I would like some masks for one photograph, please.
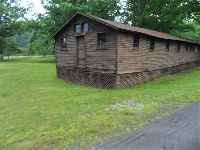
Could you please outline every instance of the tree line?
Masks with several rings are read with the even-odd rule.
[[[167,33],[179,36],[200,42],[200,0],[167,0],[163,1],[159,0],[41,0],[42,5],[46,10],[46,14],[37,14],[37,19],[29,20],[25,19],[24,15],[29,11],[29,7],[26,8],[19,6],[20,0],[0,0],[0,60],[3,60],[3,55],[11,53],[14,54],[21,53],[25,53],[28,55],[33,55],[37,54],[45,56],[47,53],[54,54],[54,39],[52,39],[52,35],[58,29],[77,11],[114,21],[119,21],[123,23]]]

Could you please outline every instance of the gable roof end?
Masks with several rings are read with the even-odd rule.
[[[58,31],[54,33],[52,37],[55,38],[69,23],[70,25],[70,21],[71,22],[75,19],[80,16],[83,16],[91,19],[103,24],[107,26],[111,26],[109,27],[116,29],[117,30],[120,28],[116,28],[118,27],[111,25],[113,24],[107,23],[105,22],[109,20],[106,20],[96,17],[89,15],[84,14],[79,12],[78,12],[70,18]]]

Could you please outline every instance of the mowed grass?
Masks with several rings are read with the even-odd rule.
[[[56,79],[55,58],[51,57],[49,58],[43,58],[15,59],[0,63],[0,149],[15,149],[19,150],[28,149],[83,149],[102,141],[127,132],[140,128],[153,120],[195,101],[200,98],[200,68],[191,69],[175,75],[163,77],[135,87],[115,90],[105,90],[65,83]],[[128,100],[134,100],[138,105],[137,107],[109,109],[112,105]]]

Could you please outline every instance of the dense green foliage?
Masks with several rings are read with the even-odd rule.
[[[171,112],[190,103],[200,98],[200,67],[174,75],[160,78],[142,85],[131,88],[115,90],[105,90],[76,85],[62,82],[56,79],[55,58],[33,58],[27,59],[11,59],[0,64],[0,87],[3,87],[0,91],[0,149],[12,149],[16,150],[37,149],[74,149],[83,148],[114,136],[118,134],[123,134],[141,127],[145,124],[164,114]],[[128,100],[132,100],[136,103],[131,107],[112,107],[116,104],[122,104]]]
[[[0,61],[1,61],[3,57],[2,58],[3,53],[3,49],[5,49],[5,46],[10,44],[6,44],[6,38],[22,32],[23,30],[23,23],[24,21],[22,19],[24,15],[25,14],[27,9],[23,8],[19,6],[19,1],[7,0],[0,0]]]
[[[186,22],[191,21],[192,18],[195,21],[199,21],[200,7],[200,2],[197,0],[167,0],[163,1],[159,0],[127,0],[127,9],[129,13],[127,14],[127,18],[126,22],[130,22],[134,25],[162,32],[170,33],[181,32],[187,31],[192,29],[192,26]]]
[[[22,50],[18,48],[17,44],[15,42],[11,41],[6,41],[6,44],[5,42],[3,49],[4,47],[4,54],[8,56],[20,54],[22,53]]]
[[[179,32],[175,31],[175,35],[177,35],[181,37],[187,38],[200,43],[200,24],[195,24],[197,23],[190,22],[190,26],[194,27],[192,28],[194,29],[183,32]]]
[[[17,44],[20,48],[27,48],[28,46],[31,35],[30,33],[26,32],[25,33],[18,35],[13,36],[13,38]]]

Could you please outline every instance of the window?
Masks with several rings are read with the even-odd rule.
[[[89,30],[89,28],[88,23],[82,23],[82,32],[83,32],[87,33]]]
[[[196,46],[192,45],[190,47],[191,50],[189,51],[194,52],[195,51],[195,47]]]
[[[200,44],[198,47],[198,52],[200,52]]]
[[[169,49],[169,41],[166,41],[166,50],[168,53]]]
[[[155,45],[155,39],[150,39],[150,50],[148,51],[153,52],[154,51]]]
[[[180,52],[180,43],[177,43],[177,52]]]
[[[75,33],[81,33],[82,32],[87,33],[89,31],[89,27],[88,23],[79,23],[74,25],[74,29]]]
[[[101,49],[106,49],[106,34],[104,33],[98,33],[97,35],[98,41],[97,45],[98,43],[98,48]]]
[[[189,50],[191,53],[192,49],[192,45],[190,45],[190,48]]]
[[[139,48],[139,35],[134,35],[133,44],[133,48]]]
[[[75,31],[76,33],[80,33],[81,32],[80,29],[80,24],[76,24],[75,27]]]
[[[65,48],[63,49],[67,48],[67,38],[65,37],[63,38],[61,38],[61,48]]]
[[[195,45],[191,46],[193,47],[192,50],[192,52],[195,52]]]
[[[188,52],[189,48],[188,44],[186,44],[186,52]]]

